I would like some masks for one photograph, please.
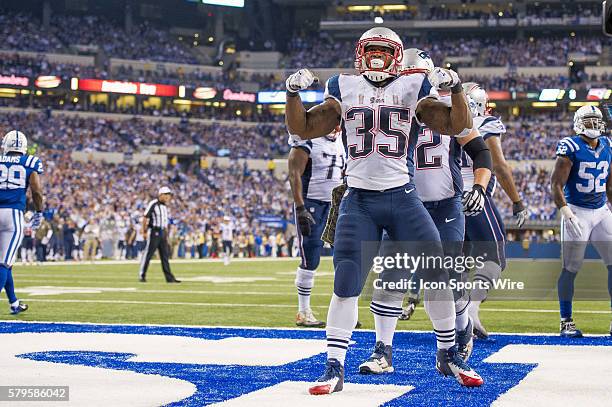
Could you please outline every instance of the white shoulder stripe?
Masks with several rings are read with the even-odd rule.
[[[567,147],[571,152],[575,152],[575,148],[570,139],[569,138],[565,138],[561,140],[560,143],[561,144]]]
[[[38,163],[39,159],[38,157],[33,157],[33,159],[30,164],[30,167],[34,169],[35,169],[36,164]]]
[[[580,147],[579,146],[573,139],[569,138],[567,139],[572,143],[575,148],[576,151],[580,150]]]
[[[27,160],[26,158],[25,166],[28,167],[29,167],[30,163],[32,160],[33,156],[28,156]]]

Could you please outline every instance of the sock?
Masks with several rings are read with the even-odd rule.
[[[8,269],[2,265],[0,265],[0,293],[4,287],[6,283],[8,273]]]
[[[466,295],[455,302],[455,311],[456,315],[455,326],[456,331],[464,331],[467,327],[469,319],[469,311],[470,301],[469,296]]]
[[[438,349],[447,349],[455,345],[455,309],[452,291],[450,289],[442,290],[425,289],[424,294],[424,303],[425,309],[432,323],[436,337]]]
[[[612,265],[608,265],[607,267],[608,273],[608,290],[611,300],[611,310],[612,308]]]
[[[568,319],[572,317],[572,302],[574,291],[574,283],[577,273],[573,273],[567,270],[568,269],[563,269],[559,277],[558,282],[558,293],[560,309],[560,313],[561,319]]]
[[[300,312],[304,312],[310,308],[310,298],[312,289],[314,285],[314,280],[315,270],[308,270],[298,267],[296,274],[295,284],[297,289],[298,295],[298,304]]]
[[[337,359],[343,366],[349,342],[353,330],[357,321],[358,313],[358,297],[349,297],[343,298],[339,297],[334,293],[331,300],[327,318],[326,336],[327,340],[327,351],[328,359]]]
[[[379,300],[375,301],[373,300],[370,305],[370,309],[373,314],[374,318],[376,334],[376,342],[382,341],[386,345],[392,345],[392,342],[398,319],[398,318],[402,313],[402,299],[398,300],[387,300],[383,301]]]
[[[12,274],[12,266],[11,268],[7,268],[4,266],[0,266],[6,269],[6,278],[4,286],[9,303],[15,303],[17,300],[14,289],[14,284]]]

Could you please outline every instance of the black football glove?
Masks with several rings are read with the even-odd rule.
[[[481,185],[475,184],[471,191],[464,191],[462,198],[463,209],[466,216],[476,216],[484,210],[485,200],[485,194],[484,189]]]
[[[513,216],[516,217],[517,222],[515,223],[517,224],[518,228],[522,228],[527,218],[528,214],[528,213],[527,209],[521,199],[517,202],[513,202]]]
[[[311,233],[311,225],[316,224],[315,220],[305,207],[303,204],[302,206],[296,207],[296,215],[297,219],[298,227],[302,236],[308,237]]]

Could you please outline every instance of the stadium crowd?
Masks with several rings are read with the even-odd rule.
[[[74,162],[67,152],[50,150],[39,154],[45,166],[46,211],[44,225],[35,233],[36,251],[38,261],[80,259],[89,260],[102,257],[134,258],[144,246],[140,227],[144,209],[160,185],[169,185],[174,191],[174,199],[170,206],[172,219],[171,242],[176,256],[213,257],[220,255],[219,226],[224,216],[232,217],[237,241],[252,245],[237,246],[236,253],[245,256],[287,256],[292,248],[291,228],[285,233],[258,221],[261,216],[276,217],[283,220],[291,217],[291,207],[286,182],[277,179],[271,172],[252,170],[245,165],[235,165],[228,168],[221,168],[213,161],[205,166],[196,161],[185,167],[178,164],[167,168],[146,164],[134,165]]]
[[[103,50],[110,57],[140,60],[147,60],[194,64],[198,62],[193,54],[185,44],[173,38],[167,30],[154,27],[149,22],[142,22],[134,25],[130,31],[126,31],[122,25],[111,21],[101,16],[73,16],[54,14],[50,20],[50,24],[47,29],[37,16],[3,10],[0,14],[0,41],[3,45],[2,48],[24,51],[64,53],[71,51],[71,47],[83,45]]]
[[[286,154],[288,150],[287,138],[284,126],[272,123],[262,123],[255,125],[242,126],[238,124],[206,123],[194,120],[167,121],[157,120],[146,120],[135,117],[125,120],[111,120],[100,117],[86,117],[75,115],[52,114],[48,111],[37,113],[21,112],[0,114],[0,131],[5,133],[11,129],[18,128],[26,134],[35,142],[49,149],[71,151],[133,152],[144,150],[151,146],[172,145],[179,146],[198,145],[202,154],[216,156],[228,156],[232,158],[268,158]]]

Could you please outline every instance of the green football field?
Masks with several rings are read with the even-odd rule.
[[[226,326],[293,327],[298,298],[293,283],[297,259],[284,260],[236,260],[226,267],[219,261],[198,261],[172,262],[173,273],[184,282],[180,284],[165,284],[159,263],[152,263],[146,283],[138,283],[138,263],[115,264],[108,262],[93,264],[52,264],[41,266],[14,266],[14,278],[18,296],[31,307],[28,311],[18,316],[9,315],[7,307],[0,315],[0,320],[49,321],[69,321],[107,323]],[[559,320],[556,298],[556,279],[559,272],[559,263],[552,261],[511,261],[503,277],[516,282],[525,282],[524,290],[506,290],[493,292],[490,299],[482,305],[481,317],[489,331],[518,333],[533,332],[557,332]],[[606,270],[601,263],[587,262],[578,276],[574,317],[579,328],[586,333],[607,333],[610,325],[610,302],[608,298]],[[323,259],[317,276],[312,299],[313,310],[320,318],[325,319],[333,284],[331,259]],[[410,330],[430,330],[431,326],[423,309],[420,305],[411,321],[399,321],[398,328]],[[359,318],[365,329],[373,328],[373,320],[369,308],[369,284],[361,297]]]

